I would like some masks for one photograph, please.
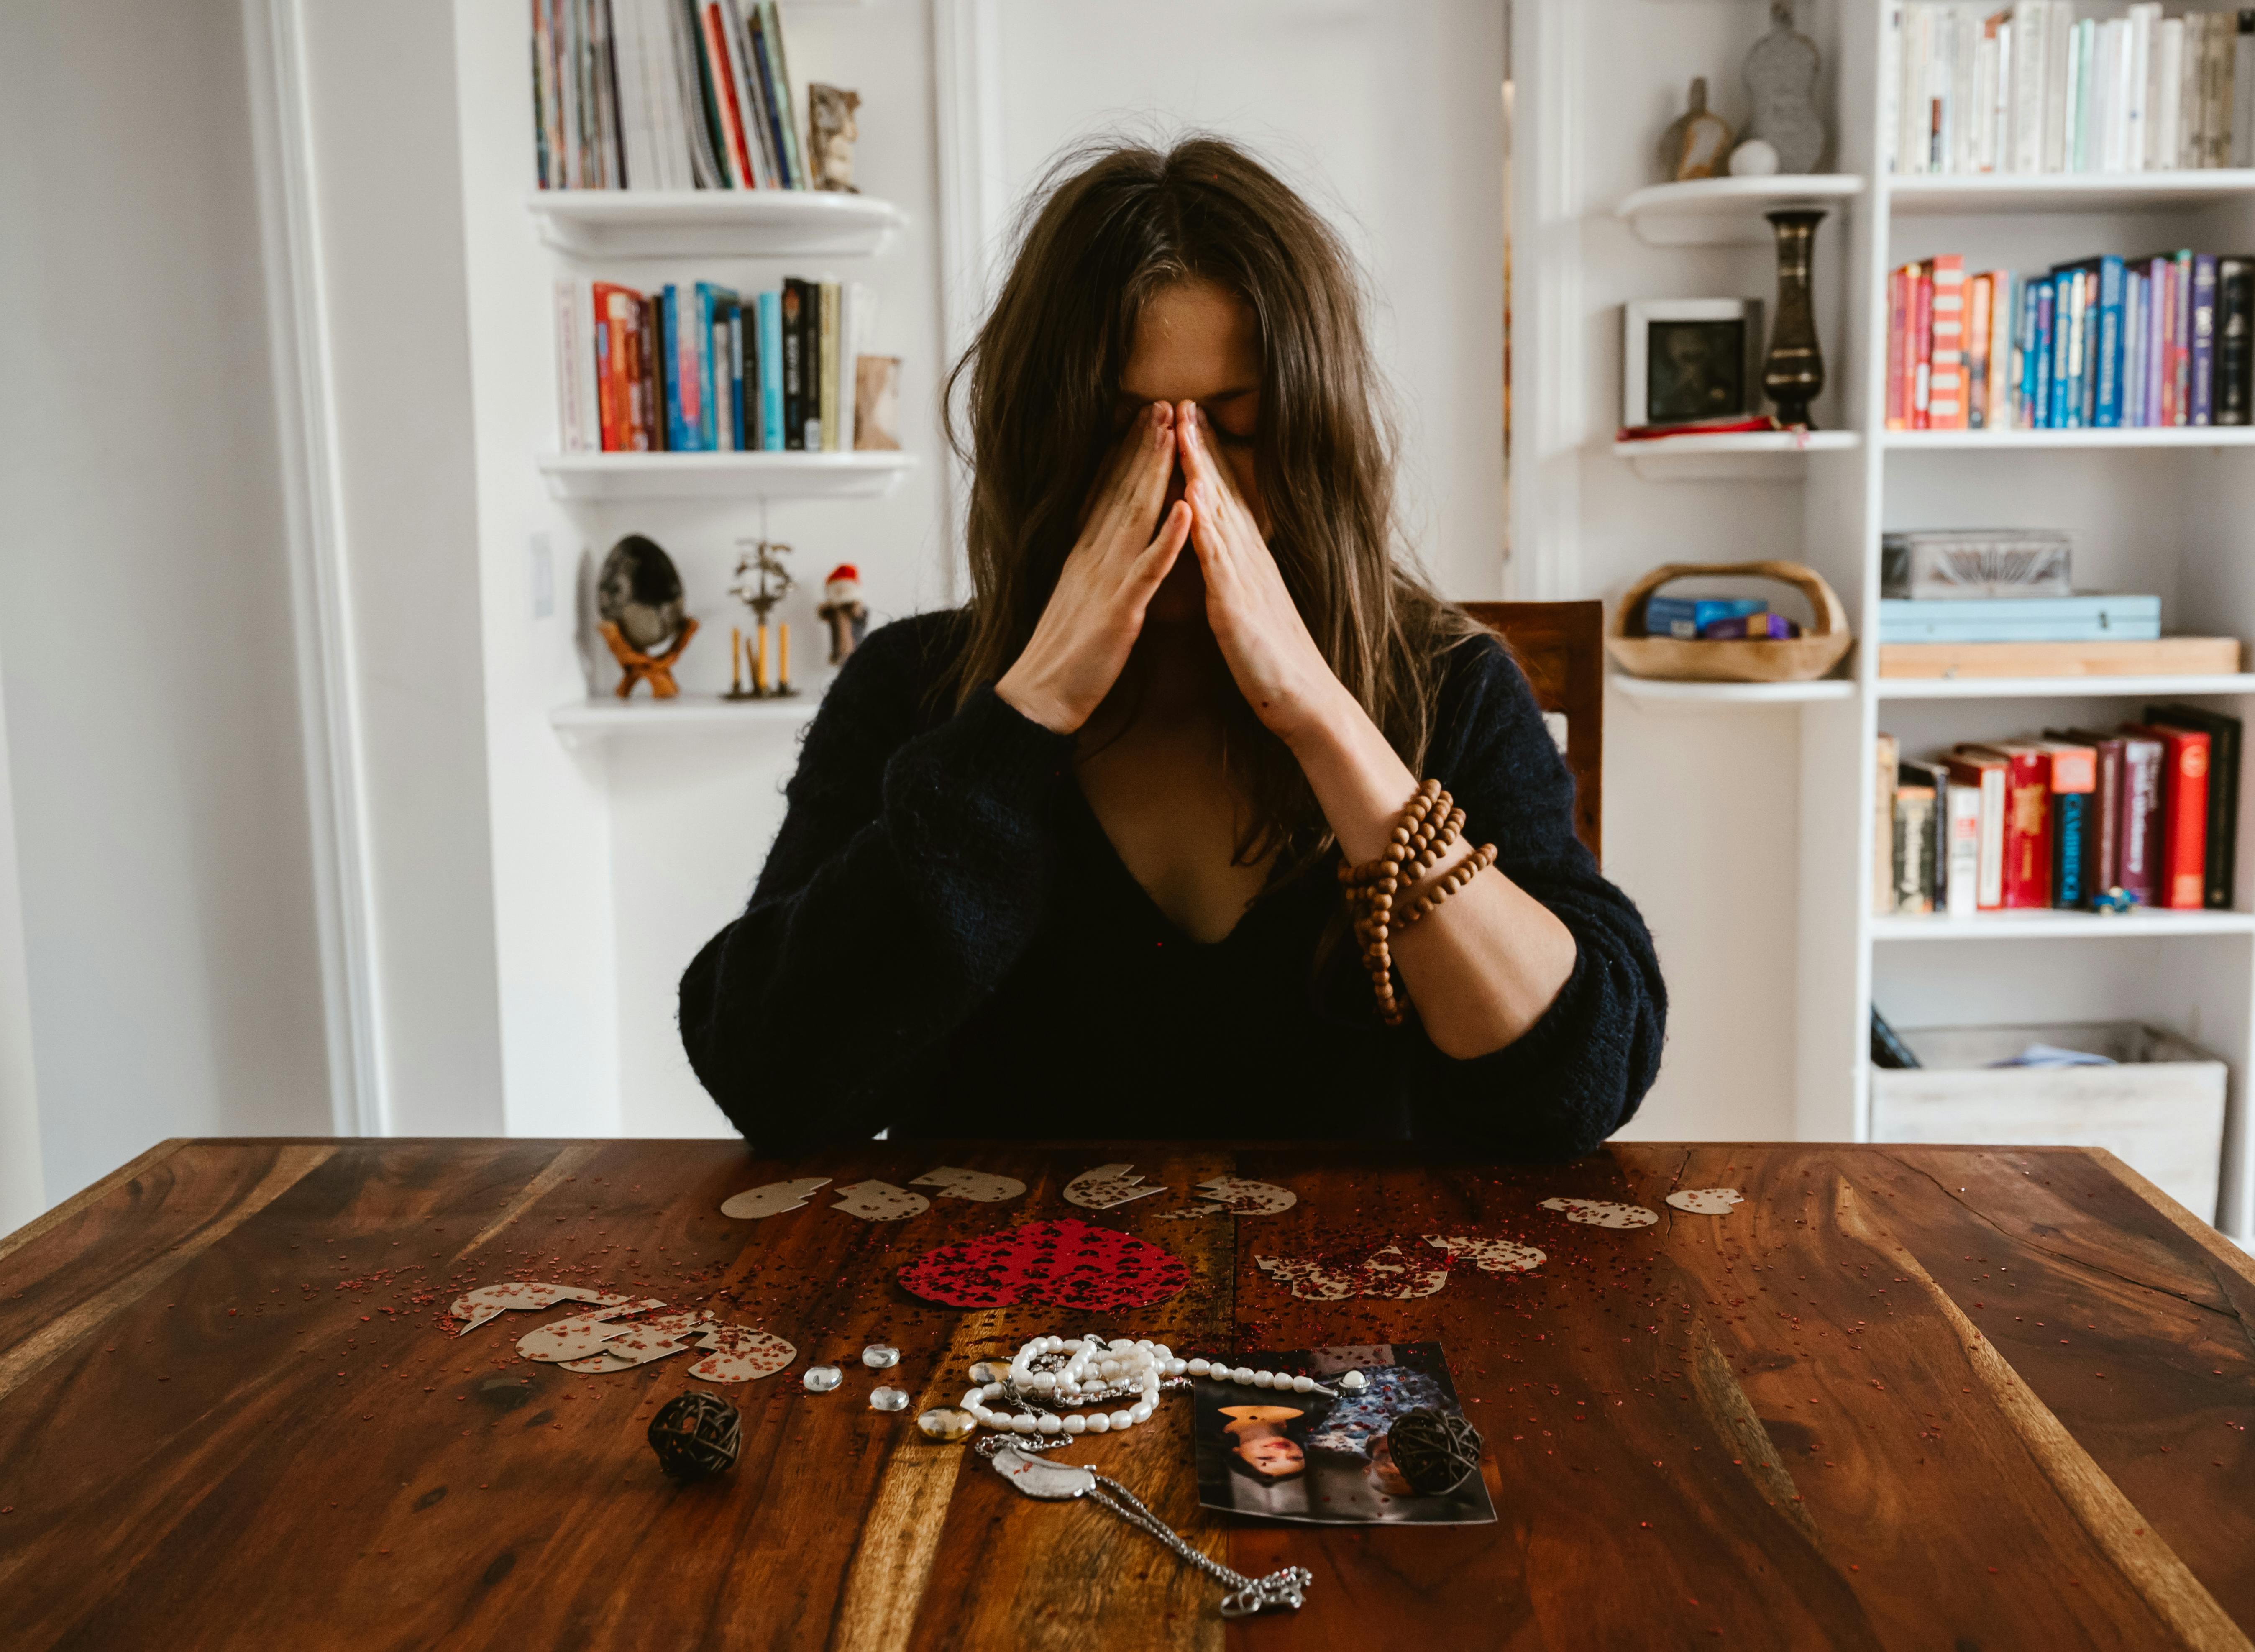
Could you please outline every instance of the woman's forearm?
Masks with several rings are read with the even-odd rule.
[[[1483,1055],[1514,1043],[1539,1020],[1572,974],[1577,951],[1574,936],[1551,911],[1498,869],[1489,868],[1415,926],[1391,937],[1391,953],[1429,1037],[1443,1053],[1460,1059]],[[1419,783],[1359,704],[1342,686],[1286,736],[1350,862],[1375,859],[1387,844],[1396,819]],[[1451,847],[1433,870],[1443,872],[1472,854],[1481,823],[1467,820],[1467,839]]]

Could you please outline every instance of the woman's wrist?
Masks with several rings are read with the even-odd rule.
[[[1085,715],[1079,715],[1057,695],[1030,678],[1031,673],[1022,671],[1023,659],[994,683],[995,696],[1029,720],[1062,736],[1074,735],[1086,720]]]

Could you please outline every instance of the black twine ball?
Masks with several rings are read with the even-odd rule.
[[[1393,1462],[1414,1491],[1425,1496],[1450,1494],[1479,1470],[1483,1440],[1477,1431],[1464,1417],[1423,1406],[1407,1412],[1393,1424],[1388,1437]]]
[[[663,1406],[651,1420],[647,1436],[665,1474],[678,1480],[695,1480],[734,1467],[741,1445],[741,1419],[737,1409],[719,1395],[701,1391],[685,1392]]]

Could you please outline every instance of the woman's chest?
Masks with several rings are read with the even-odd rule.
[[[1272,857],[1241,863],[1239,857],[1251,825],[1250,813],[1231,783],[1215,731],[1162,729],[1131,734],[1082,758],[1075,770],[1090,815],[1120,867],[1170,924],[1189,940],[1208,946],[1230,936],[1267,883]]]

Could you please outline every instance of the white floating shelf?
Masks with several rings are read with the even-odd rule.
[[[537,461],[551,496],[562,500],[619,500],[875,497],[889,493],[916,462],[913,455],[895,452],[806,453],[783,452],[615,453],[570,452],[542,454]]]
[[[587,258],[720,257],[755,257],[811,255],[870,256],[883,251],[907,221],[905,213],[888,200],[839,192],[780,189],[657,191],[585,189],[535,191],[525,200],[548,245],[571,256]]]
[[[1717,178],[1652,186],[1634,191],[1617,206],[1614,215],[1628,222],[1640,239],[1653,246],[1771,244],[1775,234],[1762,215],[1770,210],[1799,206],[1825,206],[1864,193],[1866,180],[1859,175],[1822,174]]]
[[[1909,215],[2168,211],[2244,197],[2255,191],[2255,172],[2241,168],[2132,173],[2089,173],[1925,175],[1891,177],[1885,180],[1886,196],[1896,214]]]
[[[1652,481],[1795,481],[1805,474],[1804,458],[1808,453],[1851,451],[1861,446],[1861,434],[1851,431],[1791,431],[1663,437],[1612,444],[1613,455],[1629,461],[1640,477]]]
[[[2240,694],[2255,694],[2255,673],[1935,678],[1880,678],[1877,685],[1877,697],[1886,700],[1967,699],[2087,698]]]
[[[2165,448],[2185,449],[2216,448],[2255,445],[2255,425],[2213,426],[2089,427],[2063,429],[1953,430],[1890,430],[1883,432],[1883,444],[1888,449],[1920,451],[1990,451],[2002,449]]]
[[[567,747],[615,735],[710,731],[795,730],[811,720],[819,703],[819,693],[803,690],[791,699],[732,701],[715,697],[685,694],[669,700],[656,700],[639,689],[634,698],[622,701],[613,696],[560,705],[550,713],[550,722]]]
[[[1657,710],[1717,709],[1751,705],[1803,704],[1815,701],[1847,699],[1854,694],[1854,682],[1836,678],[1789,682],[1726,682],[1684,681],[1638,678],[1616,670],[1609,675],[1613,686],[1642,707]]]
[[[1991,939],[2118,938],[2255,933],[2255,914],[2224,910],[2181,910],[2143,908],[2116,915],[2061,909],[2021,909],[1981,913],[1970,917],[1908,915],[1874,916],[1871,920],[1872,938],[1886,941],[1944,941]]]

